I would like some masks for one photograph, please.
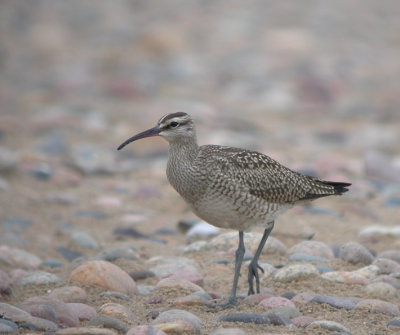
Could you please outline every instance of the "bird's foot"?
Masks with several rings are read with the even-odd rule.
[[[228,308],[238,308],[237,302],[237,298],[232,296],[230,296],[229,298],[228,296],[228,301],[221,304],[217,304],[214,306],[213,306],[211,310],[208,310],[208,312],[214,312],[212,313],[218,312],[224,310]]]
[[[248,295],[251,295],[255,294],[253,280],[254,282],[254,277],[256,280],[256,289],[257,293],[260,293],[260,281],[258,271],[259,268],[263,274],[264,273],[264,269],[256,262],[251,262],[249,265],[248,279],[249,287]]]

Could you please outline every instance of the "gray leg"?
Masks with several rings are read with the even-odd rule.
[[[253,281],[255,277],[256,280],[256,287],[257,293],[260,293],[260,282],[259,278],[258,269],[260,269],[263,273],[263,269],[258,265],[258,260],[267,240],[274,226],[274,222],[273,220],[269,227],[265,230],[262,238],[255,254],[249,266],[248,278],[249,288],[248,295],[251,295],[255,293],[254,290]]]
[[[244,237],[243,231],[239,231],[239,243],[237,251],[236,249],[235,266],[235,270],[233,283],[231,296],[229,300],[230,304],[235,304],[236,302],[236,294],[240,272],[241,267],[245,250],[244,242],[243,235]]]

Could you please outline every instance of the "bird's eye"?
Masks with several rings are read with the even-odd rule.
[[[170,127],[174,128],[178,126],[180,124],[178,122],[174,121],[170,123]]]

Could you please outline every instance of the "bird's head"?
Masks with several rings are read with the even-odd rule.
[[[117,148],[120,150],[128,144],[139,139],[156,136],[160,136],[166,139],[170,143],[178,140],[182,140],[186,138],[193,138],[195,134],[193,119],[186,113],[180,112],[165,115],[159,120],[156,126],[140,133],[130,138],[123,143]]]

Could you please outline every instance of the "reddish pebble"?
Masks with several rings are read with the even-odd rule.
[[[286,306],[289,307],[295,307],[294,303],[292,301],[282,297],[268,297],[260,302],[259,305],[263,307],[267,310],[273,309]]]

